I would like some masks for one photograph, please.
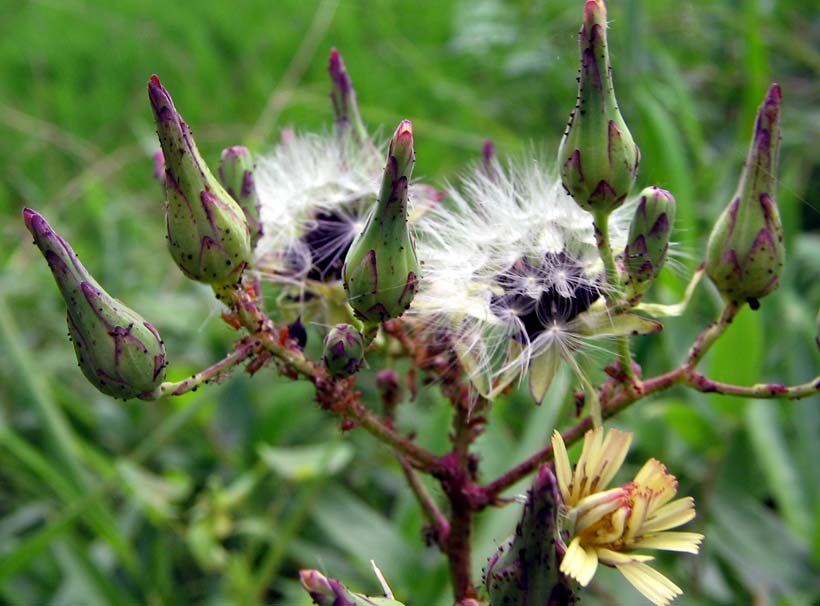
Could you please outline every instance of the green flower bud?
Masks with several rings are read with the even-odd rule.
[[[643,190],[631,224],[627,243],[623,256],[623,263],[628,276],[628,287],[633,295],[639,295],[645,292],[659,273],[667,257],[671,228],[674,223],[676,206],[675,200],[671,193],[658,187],[652,186]]]
[[[326,577],[317,570],[300,570],[300,580],[303,586],[317,606],[403,606],[401,603],[391,598],[365,596],[361,594],[352,592],[340,581]]]
[[[152,76],[148,86],[149,97],[157,125],[157,130],[166,164],[166,226],[168,243],[172,257],[186,276],[194,280],[217,286],[235,283],[251,258],[251,247],[249,229],[242,210],[213,175],[199,153],[190,129],[176,110],[171,98],[156,76]]]
[[[705,267],[708,275],[727,300],[738,302],[748,301],[755,310],[759,305],[758,300],[777,288],[784,266],[785,252],[782,226],[774,195],[780,137],[779,124],[779,110],[782,97],[779,85],[772,84],[758,112],[753,139],[740,179],[737,190],[730,203],[713,227],[707,246]]]
[[[324,338],[323,361],[329,372],[334,376],[345,377],[353,375],[360,370],[364,363],[365,344],[361,333],[351,325],[342,323],[333,327]]]
[[[344,286],[347,292],[349,302],[358,318],[367,324],[375,324],[401,316],[409,306],[417,290],[420,267],[407,219],[408,185],[414,162],[412,123],[405,119],[399,125],[392,138],[377,205],[368,218],[363,230],[353,242],[347,254],[343,271]]]
[[[541,466],[531,487],[521,518],[511,539],[502,545],[490,559],[485,570],[485,583],[492,605],[517,606],[532,606],[548,604],[576,604],[577,600],[573,585],[569,578],[559,572],[559,560],[556,548],[558,533],[559,497],[555,478],[548,466]]]
[[[238,204],[244,213],[250,232],[251,246],[253,249],[263,233],[262,225],[260,221],[260,206],[253,174],[254,164],[249,150],[242,146],[232,146],[222,151],[218,173],[220,182],[228,193]]]
[[[581,58],[578,93],[576,105],[572,112],[559,149],[559,164],[564,187],[581,207],[590,212],[607,214],[622,204],[636,178],[640,157],[640,152],[620,112],[614,91],[606,37],[606,7],[603,0],[587,0],[584,10],[584,20],[579,35]]]
[[[87,379],[100,391],[111,396],[125,399],[147,396],[164,380],[166,362],[164,345],[156,330],[139,315],[106,293],[83,266],[69,244],[52,230],[44,218],[35,211],[27,208],[22,211],[25,224],[34,237],[34,242],[46,259],[67,305],[67,320],[69,332],[81,370]]]

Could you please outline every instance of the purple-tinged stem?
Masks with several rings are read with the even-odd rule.
[[[223,359],[209,367],[179,382],[163,382],[151,395],[151,399],[157,399],[167,395],[178,396],[196,389],[202,385],[207,384],[232,368],[248,359],[256,348],[260,346],[261,342],[250,337],[246,337],[235,345],[234,350]]]

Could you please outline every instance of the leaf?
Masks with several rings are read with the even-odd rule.
[[[332,475],[340,471],[349,463],[353,456],[353,448],[348,442],[330,442],[323,444],[287,447],[272,447],[264,444],[258,445],[257,452],[266,465],[273,471],[286,479],[293,481],[306,481],[322,476]]]

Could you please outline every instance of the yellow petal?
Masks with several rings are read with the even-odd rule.
[[[663,575],[644,563],[635,563],[616,567],[633,586],[656,606],[667,606],[671,600],[683,593],[681,589],[670,580]]]
[[[668,503],[649,516],[643,526],[642,531],[644,533],[658,532],[683,525],[695,517],[694,501],[692,497],[685,497]]]
[[[652,491],[653,495],[651,510],[657,508],[663,505],[673,498],[677,491],[677,481],[674,475],[670,474],[662,463],[656,459],[653,458],[648,460],[638,473],[634,479],[635,483]]]
[[[560,571],[566,575],[572,577],[583,586],[587,586],[591,580],[597,568],[598,560],[595,550],[581,545],[580,538],[576,537],[572,541],[568,547],[560,566]]]
[[[606,565],[615,567],[623,565],[653,561],[655,558],[652,556],[640,554],[626,553],[619,552],[604,548],[598,547],[596,551],[599,562]]]
[[[647,534],[629,544],[630,549],[656,549],[670,551],[685,552],[695,554],[699,552],[699,546],[705,536],[703,534],[691,532],[667,532],[669,531],[652,534]]]
[[[613,478],[623,463],[627,455],[633,436],[632,432],[624,432],[614,428],[609,430],[604,441],[601,457],[597,480],[592,487],[595,490],[601,490],[605,488]]]
[[[570,505],[569,501],[570,497],[569,488],[572,481],[572,472],[566,447],[559,431],[554,429],[552,437],[553,454],[555,465],[557,479],[560,492],[565,504]]]
[[[576,465],[573,482],[572,499],[576,502],[585,496],[591,493],[589,489],[589,484],[592,478],[595,474],[594,469],[597,464],[603,441],[603,428],[599,427],[585,433],[583,446],[581,455]]]

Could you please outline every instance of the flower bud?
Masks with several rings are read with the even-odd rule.
[[[253,174],[254,164],[249,150],[242,146],[233,146],[222,151],[218,173],[219,179],[226,191],[240,207],[244,213],[249,228],[251,240],[251,248],[255,247],[263,232],[260,220],[260,206]]]
[[[360,332],[350,325],[342,323],[333,327],[324,338],[323,359],[325,366],[332,375],[340,377],[348,377],[359,371],[364,363],[364,357],[365,347],[363,338]]]
[[[705,266],[707,273],[726,299],[737,302],[748,301],[753,309],[759,305],[758,300],[777,288],[784,266],[785,251],[782,226],[774,195],[780,137],[779,122],[779,110],[782,97],[779,85],[773,84],[758,112],[752,141],[736,192],[727,208],[715,223],[708,241]]]
[[[413,137],[411,121],[404,120],[399,125],[392,138],[377,205],[368,218],[363,230],[356,238],[348,251],[343,269],[344,285],[351,305],[357,318],[368,324],[375,324],[401,316],[409,306],[417,290],[420,267],[407,219],[408,185],[414,162]]]
[[[87,379],[100,391],[111,396],[126,399],[149,395],[164,379],[166,362],[164,345],[156,330],[139,315],[106,293],[83,266],[69,244],[52,230],[44,218],[35,211],[27,208],[22,211],[25,224],[34,237],[34,242],[46,259],[67,305],[67,320],[69,332],[81,370]]]
[[[559,164],[563,185],[581,207],[590,212],[607,214],[622,204],[636,178],[640,157],[640,152],[619,110],[614,91],[606,37],[606,7],[603,0],[586,0],[583,23],[579,35],[581,62],[577,102],[572,112],[559,149]]]
[[[243,211],[212,174],[199,153],[190,129],[176,110],[171,98],[156,76],[152,76],[148,86],[149,97],[157,125],[157,130],[166,164],[166,226],[168,243],[172,257],[186,276],[194,280],[218,286],[234,283],[251,258],[251,247],[249,229]]]
[[[318,606],[404,606],[391,598],[365,596],[361,594],[352,592],[343,584],[337,580],[325,577],[319,570],[303,570],[299,572],[302,585],[309,594],[314,603]]]
[[[368,139],[366,130],[359,111],[355,90],[340,53],[333,47],[330,52],[328,70],[332,83],[332,87],[330,95],[333,106],[338,127],[341,132],[347,132],[352,128],[356,137],[363,142]]]
[[[675,218],[676,202],[671,192],[652,186],[643,190],[630,227],[628,239],[623,256],[623,263],[628,276],[628,287],[634,295],[639,295],[647,290],[662,268],[668,253],[671,230]]]
[[[558,569],[558,554],[556,550],[556,540],[558,533],[559,497],[555,477],[548,466],[541,466],[529,492],[520,522],[516,526],[515,535],[491,557],[485,571],[485,584],[492,604],[515,606],[525,606],[539,604],[574,604],[576,599],[571,582]]]

